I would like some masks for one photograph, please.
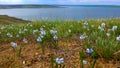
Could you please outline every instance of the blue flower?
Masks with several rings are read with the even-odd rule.
[[[58,64],[62,64],[64,61],[64,59],[62,58],[56,58],[56,63]]]
[[[57,33],[57,31],[55,30],[50,30],[50,32],[52,35],[56,35]]]
[[[44,31],[42,27],[40,30],[41,35],[45,36],[46,34],[45,29]]]
[[[80,36],[80,39],[83,40],[87,38],[89,36],[87,36],[83,34],[83,35]]]
[[[87,54],[91,55],[92,54],[94,50],[91,48],[87,48],[86,50]]]
[[[41,37],[38,37],[37,40],[37,42],[41,42],[42,41]]]
[[[85,60],[83,60],[83,64],[87,64],[87,61]]]
[[[14,48],[18,47],[17,46],[17,43],[13,42],[11,42],[11,46]]]
[[[54,40],[57,40],[58,38],[55,34],[53,37]]]
[[[117,26],[113,26],[112,28],[112,32],[113,31],[117,30]]]

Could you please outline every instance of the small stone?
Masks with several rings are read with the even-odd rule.
[[[24,59],[23,64],[25,64],[26,63]]]
[[[38,55],[37,51],[35,54],[36,55]]]

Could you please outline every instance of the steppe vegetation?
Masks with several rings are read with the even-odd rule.
[[[44,20],[19,24],[7,24],[9,25],[1,24],[0,27],[0,68],[119,68],[120,66],[120,19],[118,18],[112,18],[114,19],[110,19],[84,20],[78,21],[68,20],[64,21],[60,20],[50,21]]]

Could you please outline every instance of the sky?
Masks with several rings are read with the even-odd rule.
[[[0,4],[53,4],[66,5],[120,5],[120,0],[0,0]]]

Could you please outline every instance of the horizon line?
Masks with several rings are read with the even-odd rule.
[[[96,5],[101,6],[99,5],[103,6],[101,5],[108,6],[106,5],[111,6],[120,6],[120,5],[108,4],[0,4],[1,5],[62,5],[67,6],[71,5],[75,6],[79,5],[78,6],[82,5],[80,6],[84,5],[82,6],[87,5]]]

